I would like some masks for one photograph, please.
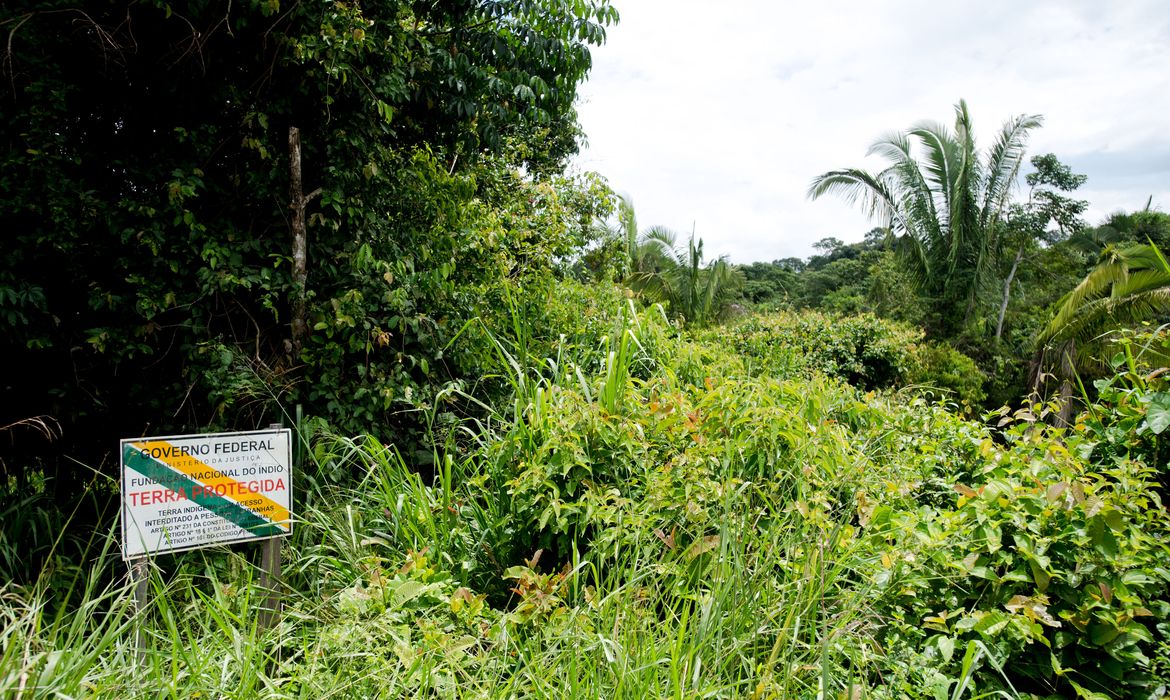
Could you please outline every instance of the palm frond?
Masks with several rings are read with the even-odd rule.
[[[911,230],[906,220],[900,213],[898,200],[881,176],[876,176],[859,169],[844,169],[824,173],[814,178],[810,184],[807,194],[810,199],[817,199],[826,194],[837,195],[852,205],[859,205],[869,218],[878,218],[889,223],[890,228],[907,232]]]
[[[1113,285],[1109,297],[1115,299],[1141,293],[1170,285],[1170,274],[1161,269],[1131,269],[1130,273],[1119,283]]]
[[[668,303],[673,295],[673,291],[665,276],[659,273],[646,271],[632,273],[626,280],[626,284],[634,291],[656,301]]]
[[[885,134],[870,145],[865,155],[878,155],[893,163],[897,163],[913,160],[911,149],[911,144],[906,133],[898,131]]]
[[[938,200],[936,207],[938,211],[950,212],[951,208],[951,200],[954,190],[955,169],[960,165],[958,161],[960,155],[957,151],[954,138],[947,127],[937,122],[919,122],[908,131],[910,135],[917,137],[923,148],[925,165],[923,169],[930,184],[929,188]]]
[[[983,190],[980,224],[985,227],[992,225],[997,218],[1001,216],[1024,159],[1026,145],[1029,132],[1041,126],[1044,119],[1039,115],[1022,115],[1005,122],[989,152],[986,168],[987,180]]]
[[[641,233],[639,240],[639,256],[651,264],[647,265],[644,261],[642,268],[651,267],[665,258],[669,260],[673,258],[677,237],[676,233],[662,226],[652,226]]]
[[[946,201],[936,201],[937,183],[934,179],[937,168],[928,167],[926,173],[913,155],[910,139],[912,132],[888,134],[872,144],[866,155],[880,155],[892,163],[878,178],[888,182],[890,191],[895,193],[912,215],[906,217],[909,224],[913,224],[909,231],[920,237],[928,238],[937,233],[937,226],[930,226],[931,230],[925,230],[925,226],[939,221],[938,213],[940,207],[946,208]],[[938,127],[944,135],[946,127]]]
[[[636,259],[639,231],[634,206],[631,198],[626,195],[618,195],[617,220],[624,244],[628,263],[632,272]]]
[[[972,152],[974,150],[974,139],[973,135],[972,122],[967,104],[964,98],[960,98],[958,102],[954,105],[956,138],[957,142],[970,144]]]
[[[1085,347],[1097,344],[1111,332],[1119,328],[1134,326],[1154,316],[1170,311],[1170,287],[1163,286],[1120,297],[1108,297],[1095,299],[1085,304],[1078,313],[1057,334],[1049,338],[1047,342],[1082,339]]]
[[[895,245],[895,250],[906,267],[911,279],[916,287],[921,289],[926,287],[932,272],[929,258],[924,248],[922,241],[912,235],[906,234],[896,238]]]
[[[940,201],[936,195],[934,183],[913,156],[909,133],[893,133],[873,143],[868,150],[869,155],[881,155],[892,163],[877,177],[897,199],[898,207],[897,211],[903,222],[903,230],[922,240],[932,247],[947,234],[940,226],[942,220],[938,214],[940,206],[946,207],[945,201]]]
[[[618,195],[618,220],[622,230],[627,232],[632,231],[637,232],[638,228],[635,209],[631,198],[627,195]]]
[[[1123,326],[1144,318],[1140,315],[1144,311],[1148,316],[1161,312],[1158,305],[1163,294],[1170,290],[1170,275],[1157,248],[1149,245],[1135,245],[1120,249],[1107,246],[1098,263],[1075,288],[1061,299],[1057,313],[1041,333],[1038,340],[1042,344],[1066,338],[1078,338],[1083,340],[1097,329],[1110,324]]]

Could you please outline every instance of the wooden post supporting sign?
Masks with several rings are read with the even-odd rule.
[[[131,580],[134,582],[134,590],[135,608],[138,615],[143,614],[149,601],[149,564],[146,557],[138,557],[129,562]],[[146,643],[144,627],[140,620],[135,632],[135,644],[137,651],[137,657],[139,662],[145,661],[146,653]]]
[[[261,588],[265,591],[264,598],[259,618],[259,625],[261,629],[268,629],[279,623],[281,608],[281,596],[279,588],[280,584],[282,562],[280,549],[281,537],[274,537],[264,541],[262,545],[261,558]],[[270,424],[269,429],[277,430],[281,429],[281,424]]]
[[[261,561],[262,567],[261,580],[261,587],[265,592],[259,618],[259,624],[262,629],[268,629],[279,623],[281,608],[281,594],[279,589],[281,573],[281,567],[280,538],[274,538],[265,541],[262,546]]]

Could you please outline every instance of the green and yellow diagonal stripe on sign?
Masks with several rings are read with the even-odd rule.
[[[123,447],[123,462],[126,467],[176,492],[180,492],[189,500],[259,537],[283,534],[290,530],[289,509],[261,493],[251,491],[242,483],[189,455],[182,455],[181,459],[164,457],[154,458],[147,452],[152,448],[163,448],[162,454],[173,454],[175,450],[166,450],[171,445],[164,441],[146,441],[135,443],[126,443]],[[239,494],[255,502],[259,509],[272,514],[270,519],[227,497],[226,493]]]

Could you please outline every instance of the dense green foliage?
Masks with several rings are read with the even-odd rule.
[[[643,233],[638,244],[631,252],[629,266],[631,271],[625,281],[651,301],[663,303],[670,314],[687,326],[703,326],[722,319],[727,313],[741,280],[739,274],[723,257],[708,261],[704,260],[703,241],[691,235],[685,248],[678,244],[674,233],[660,227],[652,227]]]
[[[745,279],[743,298],[749,306],[763,310],[774,310],[778,308],[811,309],[844,314],[873,313],[882,317],[922,327],[927,319],[928,305],[900,263],[885,229],[876,228],[867,233],[861,242],[847,244],[833,237],[816,243],[817,252],[806,260],[790,259],[740,266]]]
[[[1086,357],[1101,357],[1101,347],[1110,345],[1108,330],[1119,325],[1127,326],[1154,319],[1170,310],[1170,267],[1158,246],[1137,244],[1120,248],[1108,247],[1103,251],[1097,264],[1075,288],[1062,298],[1056,314],[1040,334],[1039,341],[1043,346],[1069,357],[1056,359],[1052,364],[1079,368],[1087,364],[1077,360]]]
[[[805,376],[816,373],[837,377],[863,389],[913,388],[927,391],[970,409],[978,406],[982,399],[983,376],[974,362],[949,346],[933,342],[924,342],[922,331],[902,323],[882,319],[870,314],[846,316],[805,311],[800,313],[785,312],[749,317],[733,325],[697,336],[712,345],[722,342],[739,356],[751,376]]]
[[[597,177],[563,177],[564,158],[576,151],[575,92],[616,13],[606,0],[421,3],[392,0],[353,2],[158,2],[15,2],[0,8],[0,24],[7,38],[0,103],[0,217],[8,245],[0,265],[0,351],[19,371],[6,382],[0,425],[35,416],[52,416],[63,429],[53,445],[25,438],[5,464],[18,471],[40,461],[65,499],[87,475],[62,454],[96,466],[108,461],[112,437],[219,427],[251,428],[281,418],[279,406],[299,405],[348,432],[388,429],[423,435],[416,416],[445,388],[474,378],[487,346],[451,345],[462,327],[482,308],[500,308],[507,295],[536,294],[590,238],[594,217],[608,214],[608,191]],[[300,195],[307,204],[308,278],[294,278],[289,219]],[[299,128],[304,192],[290,193],[290,132]],[[306,299],[307,338],[295,337],[289,323],[301,298]]]

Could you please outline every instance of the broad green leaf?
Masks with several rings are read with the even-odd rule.
[[[940,636],[938,639],[938,648],[942,657],[944,662],[949,663],[953,657],[955,646],[955,641],[953,638],[946,636]]]
[[[429,592],[437,590],[441,587],[437,583],[425,584],[419,581],[413,580],[406,580],[395,588],[391,596],[391,607],[400,607],[413,600]]]
[[[1030,559],[1029,563],[1033,577],[1039,591],[1043,593],[1047,591],[1051,578],[1050,574],[1034,559]]]
[[[991,612],[984,615],[973,628],[975,631],[987,636],[994,636],[1005,627],[1009,624],[1010,620],[1007,616],[999,612]]]
[[[1120,635],[1120,631],[1115,626],[1105,623],[1098,623],[1089,626],[1089,637],[1091,642],[1096,645],[1104,645],[1114,640]]]
[[[1111,700],[1110,696],[1105,694],[1089,690],[1083,687],[1070,679],[1069,682],[1076,692],[1078,697],[1084,700]]]
[[[1146,421],[1152,433],[1159,435],[1170,426],[1170,392],[1157,392],[1150,397],[1150,402],[1147,408]]]

